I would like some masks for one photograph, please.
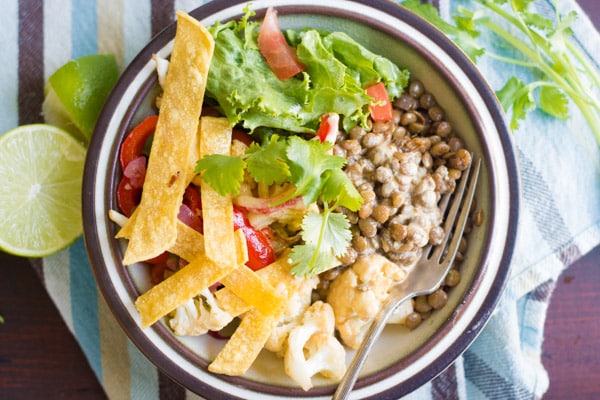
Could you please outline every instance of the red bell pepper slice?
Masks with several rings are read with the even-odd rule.
[[[158,116],[154,115],[146,118],[131,131],[122,143],[120,153],[120,160],[121,166],[124,170],[128,164],[136,158],[140,156],[148,139],[155,131],[158,118]]]
[[[386,122],[392,120],[393,116],[392,113],[392,106],[387,91],[383,82],[378,83],[366,88],[366,92],[375,102],[369,105],[372,120],[376,122]]]
[[[248,251],[248,262],[245,264],[254,271],[258,270],[274,262],[275,260],[275,252],[270,242],[263,232],[254,228],[250,223],[247,217],[241,208],[234,207],[234,216],[233,220],[234,224],[234,229],[241,229],[246,239]]]

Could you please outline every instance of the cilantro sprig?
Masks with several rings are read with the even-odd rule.
[[[261,144],[254,141],[243,156],[207,155],[197,162],[195,172],[221,195],[238,195],[246,170],[255,181],[269,185],[273,184],[292,183],[296,189],[286,198],[280,199],[280,203],[301,196],[305,204],[319,202],[320,212],[309,211],[304,217],[301,223],[303,244],[294,245],[290,255],[293,264],[292,273],[298,276],[311,277],[333,267],[335,258],[345,254],[351,239],[350,225],[345,215],[335,211],[339,206],[354,211],[359,210],[363,199],[342,169],[346,163],[346,158],[330,154],[333,144],[316,140],[306,140],[298,136],[281,137],[274,135],[269,137]]]
[[[535,0],[475,0],[484,7],[476,10],[459,7],[453,18],[453,24],[442,19],[435,8],[428,4],[423,4],[418,0],[407,0],[401,4],[421,15],[449,36],[474,62],[484,54],[497,60],[528,69],[535,78],[528,82],[516,77],[510,77],[496,93],[504,109],[510,116],[510,127],[514,130],[518,129],[520,121],[524,120],[528,113],[538,108],[549,115],[563,120],[569,118],[569,101],[579,108],[600,145],[600,102],[594,91],[600,89],[600,75],[570,38],[573,34],[571,27],[578,15],[573,11],[563,15],[557,11],[553,19],[548,19],[534,12],[530,9]],[[515,56],[506,56],[495,53],[490,49],[482,47],[477,41],[483,33],[489,33],[499,40],[498,46],[512,49]],[[555,8],[558,9],[558,0],[554,0]]]

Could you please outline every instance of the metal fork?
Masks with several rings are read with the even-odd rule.
[[[355,383],[372,346],[395,309],[403,302],[415,296],[430,294],[440,287],[453,263],[464,231],[474,195],[481,166],[481,158],[473,159],[469,167],[463,172],[458,185],[453,193],[444,195],[440,202],[440,207],[444,213],[452,196],[452,204],[445,218],[444,230],[445,234],[440,244],[433,247],[429,245],[423,249],[423,254],[417,265],[412,269],[408,276],[403,282],[393,286],[387,298],[372,323],[339,385],[332,399],[337,400],[347,399]]]

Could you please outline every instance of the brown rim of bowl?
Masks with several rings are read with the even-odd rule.
[[[416,28],[445,51],[470,78],[487,106],[498,132],[502,144],[510,182],[510,212],[507,238],[499,269],[492,286],[465,333],[442,354],[425,368],[399,385],[370,397],[374,399],[396,398],[411,392],[436,376],[464,352],[481,331],[494,309],[505,285],[515,244],[516,223],[519,210],[519,193],[520,181],[511,136],[505,124],[502,111],[491,89],[470,60],[437,29],[409,11],[387,0],[360,0],[356,3],[362,3],[391,15]],[[174,37],[175,27],[174,22],[156,36],[135,58],[124,72],[104,106],[89,147],[84,176],[83,195],[83,217],[86,222],[84,236],[91,264],[98,284],[110,308],[133,343],[167,375],[184,386],[208,398],[233,399],[239,398],[200,381],[164,356],[141,331],[120,299],[110,294],[116,290],[107,275],[104,256],[99,250],[97,228],[93,206],[95,195],[94,178],[95,162],[112,114],[131,81],[148,61],[153,53],[162,48]],[[334,385],[315,388],[307,392],[299,388],[282,387],[255,382],[242,377],[231,377],[223,376],[223,380],[255,391],[273,395],[301,397],[332,394]],[[391,368],[360,378],[356,387],[364,387],[394,374],[426,353],[451,327],[453,321],[447,320],[440,328],[421,348],[396,363]],[[120,124],[117,139],[112,145],[112,153],[117,155],[117,149],[129,128],[135,113],[141,105],[144,98],[156,83],[156,78],[149,78],[137,91],[133,101]],[[156,324],[152,328],[184,357],[206,371],[208,363],[179,342],[163,324]],[[345,17],[398,37],[412,47],[423,50],[422,46],[410,38],[393,31],[377,20],[348,11],[336,12],[335,17]],[[247,3],[243,0],[224,0],[209,3],[190,12],[195,18],[202,19],[235,5]],[[104,198],[107,211],[115,205],[114,192],[117,183],[118,157],[113,156],[109,170],[115,171],[108,180]],[[278,6],[279,15],[300,13],[331,15],[331,10],[326,6]],[[461,87],[443,66],[435,65],[426,51],[420,51],[434,68],[448,81],[454,90],[460,91]],[[133,299],[138,295],[129,274],[121,267],[120,275]],[[479,268],[464,296],[474,291],[480,282],[485,269]],[[489,230],[484,240],[486,244],[480,256],[479,265],[486,265],[485,257],[489,244]],[[122,255],[118,246],[112,245],[112,259],[119,261]],[[464,105],[473,118],[476,114],[468,100]],[[483,160],[488,159],[490,150],[483,145]],[[459,306],[452,315],[460,315],[463,306]],[[264,10],[257,10],[257,18],[264,14]],[[477,135],[481,138],[485,134],[478,129]],[[496,198],[492,192],[490,198]]]

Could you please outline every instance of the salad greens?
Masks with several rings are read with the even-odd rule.
[[[285,32],[291,45],[296,48],[298,59],[307,67],[300,77],[282,80],[278,79],[268,65],[260,52],[257,41],[261,22],[248,20],[255,13],[247,8],[245,16],[238,21],[232,21],[222,24],[217,23],[209,29],[215,40],[215,47],[207,84],[207,95],[216,100],[220,108],[232,124],[240,123],[252,132],[259,127],[267,127],[299,133],[314,133],[323,114],[334,112],[343,117],[343,128],[348,129],[358,124],[365,124],[368,116],[368,105],[372,100],[365,92],[364,87],[383,80],[391,97],[397,97],[408,83],[409,75],[408,70],[402,70],[389,60],[372,53],[345,34],[327,32],[313,29]]]
[[[401,4],[428,20],[445,33],[475,61],[484,54],[506,63],[524,67],[532,71],[536,78],[527,83],[516,77],[511,77],[496,93],[506,112],[512,111],[510,124],[512,129],[516,129],[529,112],[537,108],[554,117],[566,120],[569,116],[569,99],[580,109],[600,145],[600,102],[593,90],[600,88],[600,75],[570,39],[572,33],[571,26],[578,16],[574,11],[564,15],[556,12],[554,20],[547,19],[529,9],[534,0],[476,0],[483,8],[476,10],[470,10],[460,6],[453,18],[454,24],[447,22],[440,17],[436,9],[429,4],[423,4],[418,0],[407,0]],[[515,51],[514,58],[493,53],[490,49],[484,49],[477,40],[483,32],[492,34],[505,46]],[[559,0],[553,0],[556,7]]]

